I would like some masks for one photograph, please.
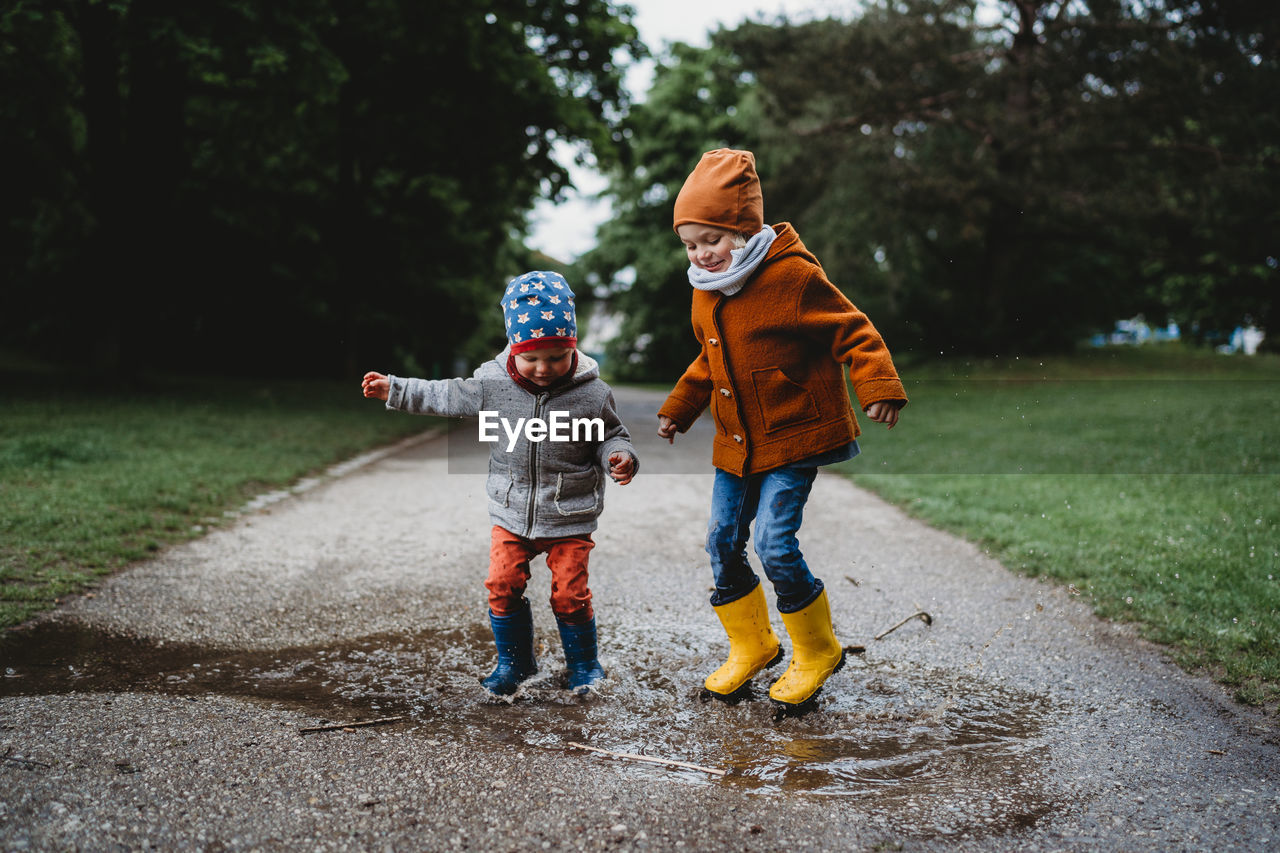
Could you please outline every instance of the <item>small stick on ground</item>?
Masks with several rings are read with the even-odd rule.
[[[926,612],[921,610],[905,618],[898,623],[874,637],[877,641],[882,639],[890,633],[906,624],[914,619],[919,618],[928,626],[932,624],[932,617]]]
[[[12,747],[9,747],[3,755],[0,755],[0,759],[29,767],[36,767],[51,768],[52,765],[42,762],[24,758],[12,755]]]
[[[727,771],[686,762],[634,754],[616,752],[575,742],[569,742],[569,746],[591,751],[619,758],[679,767],[695,770],[718,776],[727,776]]]
[[[401,721],[405,718],[402,716],[395,716],[365,721],[349,722],[318,726],[300,728],[299,732],[303,734],[314,732],[330,731],[374,726],[388,724]]]

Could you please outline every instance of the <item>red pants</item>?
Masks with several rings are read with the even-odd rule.
[[[540,553],[545,553],[547,565],[551,572],[551,609],[561,620],[571,624],[582,624],[592,619],[591,592],[588,586],[588,556],[595,544],[589,534],[552,538],[526,539],[495,525],[491,532],[490,562],[489,575],[485,585],[489,592],[489,607],[496,616],[509,615],[517,611],[530,577],[530,561]]]

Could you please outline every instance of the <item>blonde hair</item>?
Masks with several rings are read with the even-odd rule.
[[[740,231],[736,231],[717,226],[706,226],[714,231],[724,235],[729,239],[734,249],[740,249],[745,247],[748,243],[750,239],[750,235]],[[677,236],[679,236],[678,228],[677,230]]]

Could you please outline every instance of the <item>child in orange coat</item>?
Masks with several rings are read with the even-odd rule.
[[[771,628],[764,594],[745,554],[750,524],[755,521],[756,553],[776,593],[778,609],[794,648],[790,664],[768,693],[785,710],[805,709],[828,677],[844,664],[844,651],[835,636],[824,586],[807,567],[795,537],[819,466],[855,457],[859,430],[843,375],[846,364],[859,402],[869,419],[893,427],[907,398],[888,350],[872,323],[832,283],[789,223],[767,226],[752,152],[719,149],[705,153],[674,202],[674,228],[689,254],[693,331],[702,348],[659,410],[659,435],[671,442],[709,406],[716,425],[712,461],[716,470],[707,545],[716,586],[710,601],[731,642],[728,660],[706,679],[705,687],[715,698],[736,699],[747,693],[752,676],[781,659],[781,645]]]

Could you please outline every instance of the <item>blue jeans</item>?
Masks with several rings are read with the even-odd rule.
[[[755,522],[755,550],[766,575],[774,586],[779,611],[786,613],[800,610],[817,598],[824,585],[811,574],[802,556],[796,536],[802,521],[803,510],[817,473],[817,468],[780,468],[742,478],[716,468],[706,550],[710,557],[715,583],[711,604],[718,607],[749,594],[760,581],[748,562],[746,548],[751,522]]]

